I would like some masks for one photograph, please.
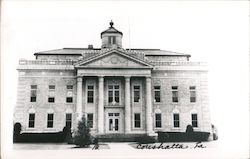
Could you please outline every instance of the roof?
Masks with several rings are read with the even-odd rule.
[[[98,48],[91,48],[93,49],[85,48],[65,48],[61,49],[51,50],[47,51],[37,52],[33,55],[81,55],[89,53],[97,53],[95,54],[103,53],[111,49],[106,48],[104,49]],[[162,50],[158,49],[126,49],[122,51],[124,51],[127,53],[133,53],[131,54],[138,53],[144,54],[147,56],[185,56],[190,57],[190,55],[188,54],[175,52]]]
[[[122,35],[124,34],[113,27],[114,24],[111,20],[110,25],[110,27],[106,30],[102,32],[101,33],[101,38],[103,34],[106,33],[117,33]]]

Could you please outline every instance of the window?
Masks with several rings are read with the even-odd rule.
[[[134,116],[134,127],[136,128],[140,128],[141,126],[141,118],[140,113],[135,113]]]
[[[31,85],[30,96],[30,102],[36,102],[37,94],[37,85]]]
[[[108,39],[108,44],[116,44],[116,37],[114,36],[109,36]]]
[[[178,86],[172,86],[172,102],[178,102]]]
[[[108,102],[114,104],[119,103],[120,101],[120,92],[119,85],[109,85],[108,88]]]
[[[191,86],[189,87],[190,91],[190,102],[196,102],[196,87],[195,86]]]
[[[28,127],[30,128],[34,128],[35,124],[35,114],[34,113],[30,113],[29,116],[29,120]]]
[[[162,126],[162,119],[160,118],[162,118],[160,113],[156,113],[158,114],[155,114],[155,127],[157,128],[161,128]]]
[[[198,119],[197,114],[193,114],[191,115],[192,119],[192,126],[194,127],[198,127]]]
[[[72,124],[72,114],[66,114],[66,127],[71,128]]]
[[[55,115],[51,114],[48,114],[47,119],[47,128],[53,128],[53,116]]]
[[[90,128],[93,128],[93,114],[91,113],[92,114],[87,114],[87,122]]]
[[[139,102],[140,100],[140,86],[134,86],[134,102]]]
[[[68,85],[66,86],[67,88],[67,93],[66,102],[69,103],[73,103],[73,85]]]
[[[94,86],[92,85],[88,85],[87,88],[87,103],[94,103]]]
[[[50,103],[54,103],[55,101],[55,85],[49,85],[49,93],[48,102]]]
[[[174,123],[174,127],[180,127],[180,125],[179,114],[173,114]]]
[[[154,86],[154,96],[155,102],[160,102],[161,100],[161,95],[159,94],[161,94],[160,90],[160,86]]]

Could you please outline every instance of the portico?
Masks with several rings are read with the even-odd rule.
[[[82,99],[86,98],[86,94],[82,93],[82,85],[85,77],[92,77],[97,75],[98,82],[98,94],[97,101],[98,99],[97,112],[97,133],[101,134],[109,132],[115,127],[114,132],[127,133],[131,133],[132,118],[133,116],[131,113],[131,78],[138,77],[142,79],[145,85],[146,95],[146,117],[146,133],[153,133],[152,112],[151,79],[151,67],[147,65],[143,64],[143,65],[138,61],[130,61],[132,66],[127,65],[127,67],[124,67],[118,63],[115,64],[115,66],[109,67],[108,65],[101,67],[93,67],[91,62],[86,65],[81,63],[76,66],[77,70],[77,115],[77,119],[80,119],[82,115],[86,109],[81,109],[86,106],[84,105]],[[110,97],[104,95],[108,88],[104,90],[106,78],[112,78],[114,79],[118,77],[123,81],[121,86],[117,85],[117,89],[121,89],[118,87],[124,87],[124,98],[121,98],[125,101],[114,101],[111,103],[108,101]],[[124,60],[125,58],[117,55],[116,56],[116,61],[121,61],[120,59]],[[118,90],[114,95],[121,94]],[[132,60],[130,58],[126,58],[126,61]],[[120,109],[120,111],[116,111],[112,112],[111,110],[117,110]],[[136,63],[138,68],[133,67]],[[111,85],[106,84],[111,88],[112,84]],[[104,114],[106,110],[108,113]],[[110,55],[113,58],[114,60],[114,56]],[[111,90],[107,93],[110,94]],[[103,60],[103,58],[97,60]]]

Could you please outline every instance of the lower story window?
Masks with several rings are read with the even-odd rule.
[[[192,126],[194,127],[198,127],[198,121],[197,114],[192,114],[191,118],[192,116]]]
[[[32,113],[30,114],[29,115],[29,120],[28,127],[30,128],[34,128],[35,124],[35,115],[36,114]]]
[[[158,114],[155,114],[155,124],[156,128],[161,128],[162,126],[162,119],[160,118],[162,118],[160,113],[156,113]]]
[[[141,126],[141,118],[140,113],[135,113],[134,116],[134,127],[136,128],[140,128]]]
[[[87,114],[87,122],[90,128],[93,128],[93,113],[89,113],[91,114]]]
[[[49,103],[54,103],[55,102],[55,98],[53,97],[49,97],[48,100]]]
[[[53,128],[53,120],[54,114],[48,114],[47,121],[47,128]]]
[[[66,100],[67,103],[73,103],[73,97],[67,97]]]
[[[173,114],[174,123],[174,127],[180,127],[180,125],[179,114]]]
[[[72,124],[72,114],[66,114],[66,127],[71,128]]]

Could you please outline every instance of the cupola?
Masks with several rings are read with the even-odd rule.
[[[122,48],[122,36],[123,36],[122,32],[119,31],[113,27],[114,24],[111,19],[110,26],[107,30],[106,30],[101,33],[102,44],[102,48]]]

